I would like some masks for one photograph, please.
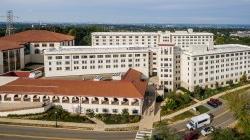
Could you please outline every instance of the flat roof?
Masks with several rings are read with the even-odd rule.
[[[43,53],[48,54],[52,54],[57,53],[55,54],[66,53],[100,53],[117,52],[136,52],[134,51],[141,52],[148,52],[148,47],[140,46],[130,45],[132,46],[68,46],[64,47],[64,46],[56,48],[50,48],[44,51],[46,52]]]
[[[250,51],[250,46],[238,44],[224,44],[222,45],[214,45],[214,48],[210,49],[208,48],[210,47],[205,45],[201,46],[203,45],[198,45],[196,46],[192,49],[191,47],[188,49],[182,52],[185,54],[187,54],[191,56],[208,55],[224,53],[240,52],[243,51]]]
[[[210,116],[206,113],[199,115],[191,118],[191,120],[195,122],[198,121],[203,120],[205,118],[210,118]]]

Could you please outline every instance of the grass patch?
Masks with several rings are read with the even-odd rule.
[[[105,131],[135,131],[139,130],[139,126],[132,126],[130,127],[116,128],[106,128]]]
[[[79,114],[73,115],[63,109],[62,107],[58,106],[54,106],[47,110],[46,112],[34,114],[16,115],[15,114],[11,115],[8,115],[9,118],[25,119],[36,120],[52,121],[56,121],[57,118],[57,121],[68,122],[84,123],[88,123],[93,124],[95,123],[87,118],[88,117],[77,115]],[[54,113],[57,112],[57,114]]]
[[[99,119],[105,123],[108,124],[119,124],[134,123],[139,122],[141,118],[141,116],[137,115],[130,115],[114,114],[96,114],[95,117]]]
[[[188,118],[189,118],[195,115],[191,112],[189,111],[187,111],[183,113],[172,118],[171,121],[174,122]]]
[[[196,106],[197,111],[201,114],[205,113],[209,111],[209,108],[206,107],[202,105],[201,105],[197,107]]]

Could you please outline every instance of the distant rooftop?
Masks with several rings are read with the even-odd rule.
[[[25,31],[13,34],[13,35],[1,37],[0,40],[5,40],[15,42],[21,43],[36,42],[56,42],[69,41],[74,40],[74,36],[67,35],[59,33],[52,32],[45,30],[29,30]]]

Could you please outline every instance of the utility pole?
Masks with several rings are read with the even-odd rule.
[[[8,36],[14,33],[14,28],[15,30],[14,25],[14,18],[20,18],[16,16],[14,16],[13,11],[14,10],[8,10],[6,14],[6,16],[2,16],[0,17],[6,18],[6,31],[5,35]]]

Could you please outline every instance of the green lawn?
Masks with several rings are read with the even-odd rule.
[[[201,114],[205,113],[209,111],[209,108],[206,107],[202,105],[201,105],[196,108],[199,113],[200,111],[200,115]]]
[[[191,112],[189,111],[187,111],[183,113],[172,118],[171,121],[174,122],[188,118],[189,118],[195,115]]]
[[[59,106],[55,106],[51,108],[50,109],[43,113],[29,114],[22,115],[18,115],[12,114],[14,115],[8,115],[9,118],[27,119],[34,120],[40,120],[51,121],[55,121],[57,119],[58,121],[67,122],[85,123],[89,123],[93,124],[94,122],[88,119],[87,117],[76,114],[75,115],[71,114],[60,107]],[[57,114],[54,113],[57,112]]]
[[[139,122],[141,118],[141,116],[137,115],[130,115],[114,114],[96,114],[95,117],[99,119],[105,123],[108,124],[119,124],[134,123]]]

